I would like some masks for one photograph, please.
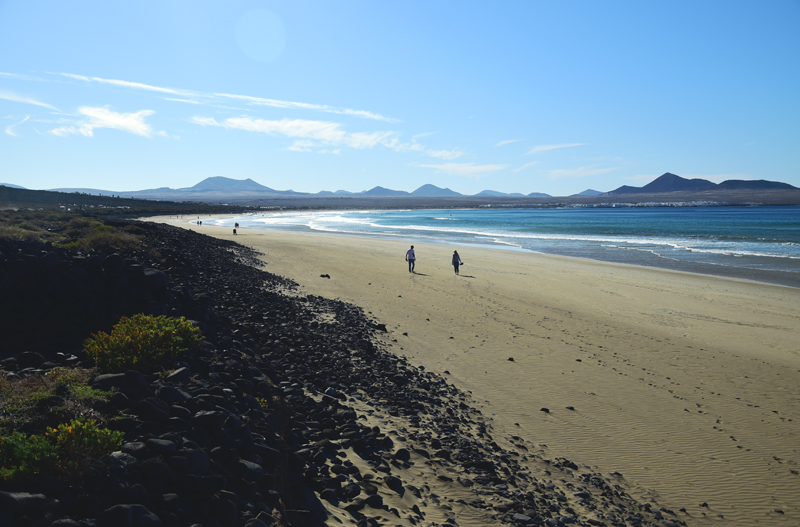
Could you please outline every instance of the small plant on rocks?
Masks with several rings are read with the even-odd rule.
[[[98,428],[96,421],[79,418],[67,423],[62,424],[55,428],[50,428],[45,435],[58,445],[59,457],[59,463],[62,469],[67,471],[80,470],[88,466],[93,458],[97,458],[121,448],[124,434],[121,432]]]
[[[36,435],[29,435],[19,432],[13,432],[8,435],[0,436],[0,480],[11,482],[39,475],[45,475],[53,471],[57,465],[57,447],[44,437]]]
[[[95,361],[100,369],[105,371],[122,372],[131,369],[142,371],[152,371],[167,362],[172,361],[198,346],[203,337],[199,329],[183,317],[178,318],[139,314],[129,317],[122,317],[109,334],[99,332],[86,339],[84,345],[87,355]]]
[[[92,389],[87,383],[96,372],[92,369],[56,367],[43,375],[32,375],[25,378],[10,380],[0,376],[0,434],[8,434],[14,431],[20,431],[30,433],[43,433],[48,426],[53,426],[79,416],[97,415],[93,408],[98,402],[108,400],[112,392]]]

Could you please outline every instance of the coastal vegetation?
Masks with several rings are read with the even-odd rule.
[[[0,211],[0,240],[37,242],[46,243],[69,250],[114,249],[132,249],[140,244],[136,234],[137,226],[127,226],[120,229],[106,224],[98,218],[83,216],[70,212],[55,210],[35,210],[31,211]]]
[[[94,360],[102,371],[123,372],[132,369],[148,372],[155,370],[164,363],[175,360],[180,356],[197,347],[203,338],[200,330],[183,317],[177,318],[136,314],[129,317],[122,317],[110,333],[99,332],[86,339],[84,346],[87,355]]]
[[[178,319],[137,314],[129,318],[124,316],[109,335],[101,331],[86,339],[86,354],[97,362],[98,368],[56,367],[40,375],[0,377],[0,481],[9,484],[41,476],[73,477],[81,473],[92,460],[120,448],[123,433],[104,428],[115,412],[109,402],[113,392],[91,388],[90,381],[101,371],[123,371],[133,368],[151,372],[166,360],[172,360],[197,345],[201,338],[200,331],[183,318]],[[70,251],[93,251],[134,250],[141,246],[141,241],[135,225],[126,225],[120,228],[109,225],[97,218],[51,209],[50,210],[0,211],[0,240],[15,242],[42,243]]]
[[[10,483],[40,476],[59,475],[68,479],[79,475],[97,458],[119,449],[124,433],[103,427],[112,407],[107,403],[113,392],[93,389],[89,384],[98,372],[94,369],[57,367],[44,374],[12,379],[0,377],[0,481]],[[118,372],[133,369],[152,371],[197,346],[202,338],[199,330],[185,319],[138,314],[130,317],[123,317],[110,334],[98,332],[85,341],[86,355],[96,361],[100,370]]]
[[[122,435],[103,428],[112,413],[108,401],[112,392],[94,389],[88,383],[95,374],[95,369],[56,367],[44,374],[24,377],[0,377],[0,483],[13,483],[39,476],[58,475],[69,478],[79,474],[91,458],[100,456],[118,448]]]

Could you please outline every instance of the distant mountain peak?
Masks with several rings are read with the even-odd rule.
[[[718,185],[705,179],[687,179],[669,172],[666,172],[651,182],[642,187],[633,187],[625,185],[608,193],[611,194],[625,194],[638,193],[647,194],[669,192],[694,191],[712,190]]]
[[[273,192],[274,190],[258,183],[249,178],[242,180],[238,180],[222,176],[213,176],[207,178],[188,189],[194,191],[250,191]]]
[[[441,188],[431,184],[424,184],[414,191],[410,193],[412,196],[429,197],[458,196],[463,195],[448,188]]]
[[[691,191],[708,190],[713,189],[717,184],[704,179],[687,179],[671,173],[667,172],[642,188],[642,192],[650,193],[680,191],[693,190]]]
[[[369,196],[407,196],[410,194],[405,191],[399,191],[385,188],[380,186],[377,186],[369,190],[361,192],[360,195]]]

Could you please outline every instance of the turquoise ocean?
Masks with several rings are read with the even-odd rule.
[[[800,207],[721,207],[678,207],[583,209],[575,208],[537,209],[391,210],[289,212],[257,214],[225,218],[206,218],[203,223],[232,227],[237,221],[242,229],[269,229],[351,235],[398,240],[398,252],[404,253],[407,244],[427,242],[464,246],[458,251],[468,261],[468,246],[537,252],[747,279],[800,288]]]

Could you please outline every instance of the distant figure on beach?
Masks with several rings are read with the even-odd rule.
[[[459,275],[459,266],[464,262],[462,262],[458,253],[455,249],[453,255],[452,260],[452,264],[454,268],[456,276],[457,275]]]
[[[407,252],[406,255],[406,260],[408,263],[409,268],[409,272],[413,273],[414,272],[416,256],[415,258],[414,246],[412,244],[410,248]]]
[[[237,234],[237,230],[235,227],[233,230],[233,235],[236,235]]]
[[[237,221],[235,224],[235,229],[238,229],[239,228],[239,224]]]

